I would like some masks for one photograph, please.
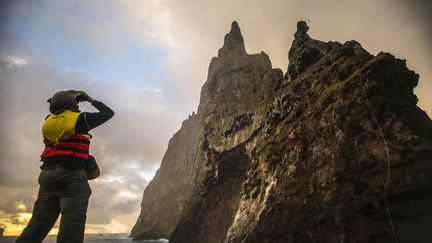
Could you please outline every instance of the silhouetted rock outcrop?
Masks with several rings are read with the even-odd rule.
[[[418,81],[418,75],[407,69],[405,62],[387,53],[372,55],[354,41],[343,43],[318,41],[309,37],[307,23],[300,21],[289,54],[289,63],[286,75],[279,69],[272,69],[270,59],[265,53],[247,54],[238,24],[234,22],[217,56],[211,60],[207,80],[202,89],[198,112],[187,120],[171,140],[158,172],[144,192],[141,214],[131,234],[136,239],[169,238],[171,243],[199,242],[392,242],[394,237],[383,198],[387,199],[396,234],[400,242],[430,242],[432,226],[432,187],[432,122],[425,112],[417,107],[417,98],[412,92]]]

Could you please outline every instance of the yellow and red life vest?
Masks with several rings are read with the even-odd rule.
[[[41,155],[41,158],[45,158],[55,156],[73,155],[77,158],[85,159],[89,159],[89,151],[91,135],[87,134],[80,134],[75,132],[75,125],[81,112],[74,112],[69,110],[65,110],[57,115],[50,115],[45,121],[42,128],[42,131],[44,139],[45,148]]]

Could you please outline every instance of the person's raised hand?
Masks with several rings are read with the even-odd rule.
[[[77,99],[78,103],[79,102],[85,101],[92,102],[95,100],[89,96],[85,91],[79,91],[79,94],[76,99]]]

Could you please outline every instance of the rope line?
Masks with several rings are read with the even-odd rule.
[[[388,217],[391,227],[394,239],[395,242],[398,243],[398,240],[394,226],[390,212],[386,198],[386,195],[389,183],[390,177],[390,165],[391,167],[390,160],[390,156],[389,151],[386,140],[384,136],[384,134],[377,120],[372,111],[372,109],[369,100],[367,96],[363,84],[362,86],[362,90],[368,106],[369,111],[372,117],[380,132],[383,139],[387,155],[387,160],[388,164],[387,175],[385,186],[383,194],[384,201]],[[369,82],[368,78],[367,81]]]

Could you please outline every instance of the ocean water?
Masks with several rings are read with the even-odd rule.
[[[140,243],[166,243],[169,241],[164,239],[156,240],[148,240],[136,241],[132,241],[128,234],[93,234],[89,235],[85,235],[84,243],[101,243],[105,242],[112,243],[122,243],[126,242],[135,243],[133,242]],[[7,237],[0,238],[0,243],[11,243],[15,242],[16,237],[9,237],[5,236]],[[47,236],[43,242],[46,243],[55,243],[56,241],[56,236]]]

